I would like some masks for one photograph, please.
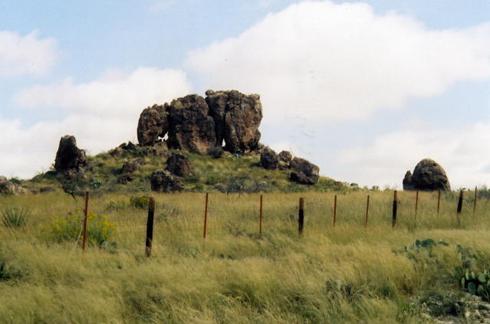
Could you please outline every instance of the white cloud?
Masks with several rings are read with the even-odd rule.
[[[366,117],[382,109],[398,109],[411,97],[430,97],[444,92],[449,86],[458,81],[490,78],[490,24],[467,29],[431,30],[414,19],[396,14],[376,15],[369,5],[359,3],[349,4],[335,4],[330,2],[308,1],[293,5],[284,10],[269,16],[237,37],[226,39],[190,53],[187,59],[187,67],[199,77],[199,82],[209,88],[236,88],[244,91],[261,93],[267,122],[280,115],[292,121],[299,115],[314,121],[332,122]]]
[[[484,122],[458,129],[441,129],[437,130],[426,128],[407,130],[386,134],[378,137],[369,145],[341,151],[337,164],[343,166],[336,175],[342,179],[358,182],[369,185],[388,185],[400,187],[404,175],[407,170],[412,170],[420,160],[427,157],[432,158],[441,164],[446,170],[451,183],[455,188],[486,184],[490,184],[490,122]]]
[[[15,32],[7,31],[0,31],[0,77],[4,77],[28,75],[40,75],[46,73],[54,64],[59,56],[56,41],[51,38],[41,38],[36,31],[26,35],[21,35]]]
[[[128,74],[114,72],[108,73],[99,79],[86,83],[76,84],[72,81],[67,81],[57,84],[33,87],[22,92],[17,98],[18,104],[36,109],[63,109],[68,117],[55,121],[45,121],[26,127],[17,120],[0,120],[0,129],[2,129],[0,173],[9,176],[32,177],[37,171],[46,170],[52,164],[60,137],[67,134],[75,135],[80,147],[86,149],[92,154],[109,149],[129,140],[135,141],[138,118],[141,111],[146,107],[155,103],[163,103],[190,92],[191,88],[183,72],[176,70],[162,70],[150,68],[142,68]]]
[[[34,108],[45,107],[53,107],[62,108],[68,111],[82,112],[100,116],[120,118],[130,118],[139,113],[142,107],[153,103],[160,103],[188,92],[190,88],[185,73],[179,70],[150,68],[140,68],[128,74],[115,71],[108,72],[100,78],[86,83],[75,84],[70,78],[56,84],[34,86],[19,93],[15,99],[16,103],[21,106]]]

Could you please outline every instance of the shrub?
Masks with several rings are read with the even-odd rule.
[[[144,209],[148,208],[149,202],[150,197],[146,196],[134,196],[130,197],[130,206],[134,207],[135,208]]]
[[[72,241],[77,241],[81,239],[82,225],[82,218],[80,217],[69,216],[59,218],[51,225],[51,237],[55,242]],[[88,227],[87,225],[88,240],[89,244],[101,247],[110,240],[115,228],[114,224],[108,221],[106,216],[97,214],[89,213],[88,218]]]
[[[30,211],[26,209],[13,207],[12,208],[8,208],[2,211],[1,215],[4,226],[11,228],[19,228],[25,226],[27,222],[27,220],[30,215]]]

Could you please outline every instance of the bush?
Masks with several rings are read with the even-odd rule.
[[[146,196],[134,196],[130,198],[130,206],[134,207],[135,208],[144,209],[148,208],[149,202],[150,197]]]
[[[30,211],[25,209],[13,207],[12,208],[8,208],[2,211],[1,215],[2,217],[2,222],[6,227],[13,228],[19,228],[24,226],[27,224],[27,220],[30,215]]]
[[[89,244],[101,247],[110,240],[115,228],[114,224],[108,221],[106,216],[97,214],[89,213],[88,218],[88,227],[87,225],[88,240]],[[51,226],[51,237],[55,242],[72,241],[77,241],[81,239],[82,225],[82,218],[80,217],[69,216],[57,219]]]

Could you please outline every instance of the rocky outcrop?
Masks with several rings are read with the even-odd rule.
[[[290,163],[290,167],[292,170],[290,174],[290,180],[298,183],[303,184],[312,185],[317,183],[319,179],[319,167],[302,158],[295,157]]]
[[[244,153],[257,150],[261,135],[259,128],[262,118],[262,106],[260,100],[260,96],[255,94],[249,95],[245,95],[235,90],[227,91],[216,91],[208,90],[206,93],[206,101],[210,109],[211,114],[215,120],[216,130],[217,144],[221,145],[224,140],[226,150],[233,153]]]
[[[151,187],[152,191],[159,192],[170,192],[179,191],[183,190],[183,185],[179,179],[171,174],[170,172],[166,171],[155,171],[151,176]]]
[[[137,131],[138,141],[141,145],[152,145],[162,140],[167,133],[169,127],[166,107],[161,105],[154,105],[145,109],[141,114],[139,119]]]
[[[450,184],[448,178],[444,169],[438,163],[433,160],[429,159],[424,159],[417,164],[412,175],[411,171],[407,171],[403,180],[403,186],[404,190],[410,190],[433,191],[439,190],[446,191],[450,191]]]
[[[235,90],[227,91],[214,91],[208,90],[205,99],[197,95],[191,95],[173,100],[170,104],[166,104],[162,106],[155,105],[144,110],[140,115],[137,132],[139,143],[144,146],[150,146],[162,141],[168,133],[168,147],[176,149],[181,149],[199,153],[206,154],[214,147],[221,147],[225,144],[225,150],[235,153],[243,153],[258,150],[261,135],[259,129],[262,118],[262,108],[259,95],[245,95]]]
[[[0,176],[0,195],[14,195],[19,194],[27,192],[26,191],[22,186],[14,181],[9,181],[6,177]]]
[[[268,147],[265,147],[261,152],[260,159],[260,163],[263,168],[270,170],[274,170],[278,168],[279,159],[275,151]]]
[[[55,170],[59,173],[64,173],[68,171],[78,171],[87,164],[86,155],[84,150],[80,150],[77,146],[75,137],[73,136],[67,135],[62,137],[60,141],[55,160]]]
[[[190,162],[186,156],[182,154],[178,153],[172,153],[168,159],[167,162],[166,170],[175,175],[180,177],[184,177],[189,176],[192,172],[192,168]]]
[[[174,99],[168,107],[169,121],[168,143],[170,148],[186,150],[206,155],[210,148],[216,146],[216,142],[215,124],[213,119],[209,114],[209,108],[203,97],[196,95],[190,95],[175,100]]]

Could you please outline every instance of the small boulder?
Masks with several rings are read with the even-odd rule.
[[[444,169],[438,163],[433,160],[429,159],[424,159],[417,164],[412,175],[409,170],[405,175],[403,182],[404,190],[410,190],[433,191],[439,190],[444,191],[450,191],[450,184],[448,178]]]
[[[288,151],[282,151],[278,154],[279,164],[279,169],[284,170],[289,169],[290,167],[290,162],[291,162],[293,158],[292,154]]]
[[[170,172],[172,174],[180,177],[184,177],[190,175],[192,172],[192,168],[190,162],[186,156],[182,154],[178,153],[172,153],[168,159],[167,158],[167,163],[166,170]]]
[[[290,174],[290,180],[298,183],[303,184],[312,185],[317,183],[319,179],[319,167],[302,158],[295,157],[290,163],[290,166],[292,170]]]
[[[169,192],[180,191],[184,189],[183,185],[180,180],[167,171],[155,171],[151,176],[151,187],[152,191],[159,192]]]
[[[140,145],[147,146],[152,145],[162,140],[163,137],[167,134],[169,126],[168,119],[168,114],[165,106],[161,105],[154,105],[145,109],[144,109],[139,118],[137,131],[138,141]]]
[[[267,147],[261,151],[260,159],[260,163],[263,168],[270,170],[274,170],[278,168],[279,160],[277,154],[271,148]]]
[[[61,138],[56,156],[55,163],[55,170],[59,173],[63,173],[67,171],[73,170],[78,171],[83,167],[87,165],[86,155],[84,150],[80,150],[77,146],[75,137],[67,135]]]
[[[7,179],[6,177],[0,176],[0,195],[14,195],[19,194],[27,192],[26,191],[21,185]]]

